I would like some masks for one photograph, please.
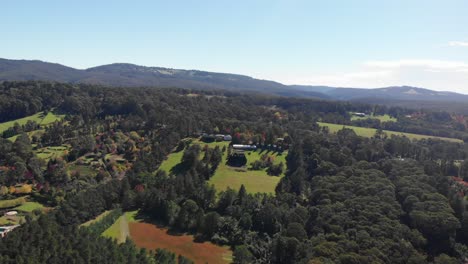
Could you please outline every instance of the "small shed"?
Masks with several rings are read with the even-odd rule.
[[[19,213],[16,211],[9,211],[4,214],[7,216],[15,216]]]

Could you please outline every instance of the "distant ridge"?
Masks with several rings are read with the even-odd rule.
[[[78,83],[96,84],[121,87],[153,86],[158,87],[174,87],[194,89],[208,89],[213,90],[220,89],[238,92],[247,91],[276,95],[294,97],[301,97],[340,100],[372,101],[373,99],[407,101],[439,101],[468,102],[468,95],[451,92],[442,92],[421,88],[406,86],[398,86],[372,89],[352,88],[343,88],[323,86],[287,85],[272,81],[256,79],[248,76],[235,74],[210,72],[195,70],[174,69],[158,67],[148,67],[125,63],[117,63],[89,68],[84,70],[77,69],[59,64],[33,60],[16,60],[0,59],[0,81],[12,81],[39,80]]]

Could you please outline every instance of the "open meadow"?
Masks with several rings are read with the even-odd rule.
[[[335,133],[344,128],[348,128],[354,130],[358,136],[367,137],[373,137],[378,129],[361,127],[343,125],[341,124],[336,124],[320,122],[317,122],[320,127],[327,127],[331,133]],[[463,141],[459,139],[433,136],[417,134],[400,132],[391,131],[387,130],[382,131],[389,137],[393,135],[398,136],[404,136],[410,139],[418,140],[427,139],[435,139],[444,140],[452,142],[463,143]]]
[[[56,114],[51,111],[49,111],[45,116],[44,112],[39,112],[33,115],[18,119],[2,123],[0,123],[0,133],[2,133],[9,128],[12,127],[17,123],[21,126],[21,125],[25,125],[28,121],[33,121],[40,125],[41,126],[45,126],[60,120],[64,118],[66,116],[64,115],[60,115]]]

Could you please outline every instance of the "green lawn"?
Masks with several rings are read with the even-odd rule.
[[[106,230],[102,233],[102,237],[103,236],[111,238],[116,239],[118,243],[122,243],[125,242],[126,238],[130,236],[129,231],[128,223],[137,221],[135,218],[137,214],[138,211],[133,211],[129,212],[126,212],[120,217]]]
[[[15,123],[18,123],[20,125],[25,125],[29,120],[34,121],[39,124],[42,122],[44,116],[43,112],[40,112],[33,115],[18,119],[2,123],[0,123],[0,133],[2,133],[9,128],[14,126]]]
[[[373,115],[370,115],[363,117],[356,116],[352,115],[351,117],[351,121],[357,120],[368,119],[377,119],[381,121],[382,122],[396,122],[398,121],[396,118],[392,117],[391,116],[387,114],[383,115],[377,115],[371,114]]]
[[[45,207],[41,204],[36,202],[27,202],[19,206],[14,208],[16,210],[26,212],[31,212],[37,209],[42,209]]]
[[[217,190],[226,190],[228,187],[237,190],[241,187],[242,183],[249,193],[269,193],[274,194],[277,185],[283,175],[279,176],[271,176],[267,174],[266,169],[262,170],[252,170],[235,168],[226,165],[227,153],[223,155],[223,159],[213,176],[209,179],[209,184],[213,184]],[[285,170],[286,168],[285,156],[286,158],[288,152],[284,152],[280,155],[277,153],[269,152],[257,150],[258,151],[252,151],[246,152],[247,162],[247,167],[249,168],[251,164],[257,160],[260,160],[261,156],[266,153],[269,155],[274,157],[274,163],[278,165],[281,161],[284,165]]]
[[[14,199],[8,200],[0,200],[0,209],[9,208],[15,207],[23,204],[26,203],[26,196],[25,196]]]
[[[159,169],[167,172],[168,173],[170,172],[172,168],[179,164],[182,158],[183,154],[183,149],[182,151],[176,152],[171,153],[167,158],[167,159],[163,161],[159,168]]]
[[[99,221],[111,212],[113,210],[109,210],[105,211],[99,215],[95,218],[88,221],[80,225],[80,226],[84,226],[85,227],[90,225],[94,223]]]
[[[225,190],[229,187],[238,190],[243,183],[249,193],[255,193],[259,192],[266,193],[274,193],[276,186],[280,180],[281,177],[277,176],[269,176],[265,170],[267,169],[255,171],[246,169],[251,166],[249,165],[253,162],[260,159],[262,155],[266,153],[269,155],[274,157],[274,163],[278,165],[281,161],[286,166],[285,158],[288,152],[285,152],[280,155],[276,153],[257,150],[258,151],[250,151],[246,152],[247,162],[247,168],[234,168],[226,165],[227,156],[227,152],[223,155],[223,159],[213,176],[208,182],[209,184],[213,184],[218,191]],[[173,167],[179,164],[183,155],[183,151],[171,153],[166,160],[161,164],[160,169],[169,173]],[[218,146],[221,148],[224,146],[228,147],[230,142],[223,141],[219,142],[206,143],[198,140],[193,140],[192,144],[198,144],[202,146],[207,145],[211,148]]]
[[[18,119],[2,123],[0,123],[0,133],[2,133],[9,128],[14,126],[15,123],[18,123],[20,125],[24,125],[29,121],[34,121],[42,126],[44,126],[52,123],[58,120],[64,119],[64,115],[59,115],[55,114],[51,111],[49,111],[47,115],[44,116],[44,113],[42,112],[37,113],[33,115]]]
[[[323,127],[327,127],[331,133],[335,133],[344,128],[348,128],[353,129],[358,136],[367,137],[373,137],[378,129],[352,126],[348,126],[340,124],[336,124],[320,122],[317,122],[319,126]],[[460,143],[463,143],[463,141],[459,139],[440,137],[424,135],[409,133],[397,132],[393,131],[383,130],[383,132],[390,136],[394,135],[399,136],[405,136],[411,139],[419,140],[424,139],[438,139],[443,140]]]
[[[58,121],[62,120],[65,116],[66,115],[61,115],[55,114],[51,111],[49,111],[45,117],[42,120],[40,124],[42,126],[48,125],[57,121]]]

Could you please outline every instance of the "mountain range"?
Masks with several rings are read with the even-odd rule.
[[[75,83],[97,84],[109,86],[128,87],[174,87],[194,89],[207,89],[214,90],[219,89],[242,92],[246,91],[285,96],[316,98],[336,100],[363,101],[381,100],[392,101],[423,101],[446,102],[468,102],[468,95],[451,92],[444,92],[408,86],[398,86],[372,89],[298,85],[285,85],[278,82],[257,79],[243,75],[192,70],[186,70],[157,67],[148,67],[125,63],[117,63],[99,66],[82,70],[58,64],[34,60],[18,60],[0,59],[0,81],[42,80]]]

